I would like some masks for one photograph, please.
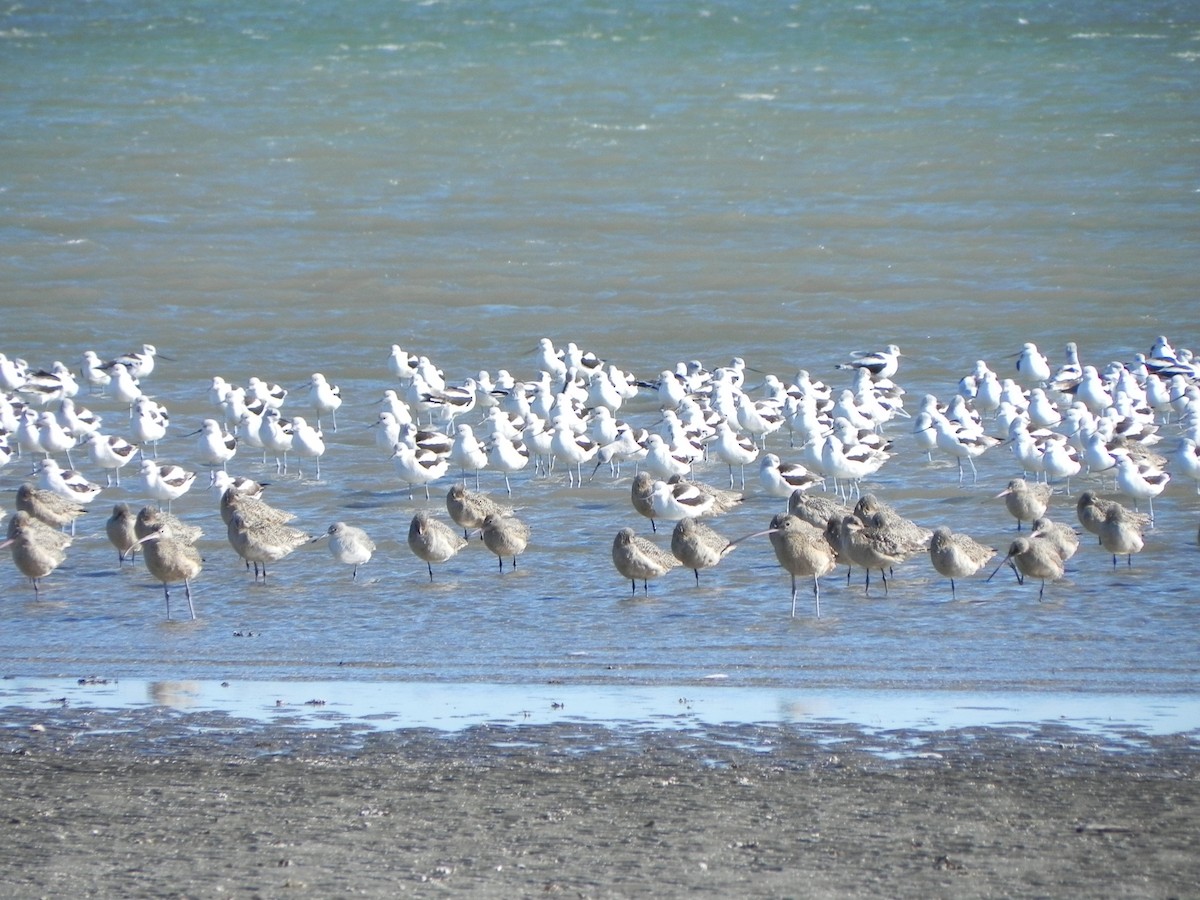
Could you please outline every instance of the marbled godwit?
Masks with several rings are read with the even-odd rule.
[[[415,555],[426,562],[431,582],[433,581],[432,562],[446,562],[469,543],[455,531],[440,521],[433,518],[425,511],[419,511],[414,516],[410,524],[407,540],[410,548]]]
[[[138,540],[142,547],[144,562],[152,576],[163,583],[167,619],[170,620],[170,607],[169,584],[181,581],[185,584],[185,593],[191,618],[196,618],[190,590],[190,581],[200,573],[203,562],[199,552],[190,542],[175,535],[170,521],[161,520],[151,523],[149,532]]]
[[[997,499],[1003,496],[1006,508],[1018,521],[1017,531],[1021,530],[1021,522],[1026,521],[1032,522],[1046,514],[1052,491],[1049,485],[1042,483],[1031,483],[1023,479],[1012,479],[1005,490],[996,495]]]
[[[1032,577],[1040,579],[1039,602],[1043,597],[1046,580],[1057,580],[1064,576],[1064,563],[1054,546],[1048,542],[1032,540],[1022,537],[1013,541],[1005,558],[989,577],[988,582],[1007,562],[1017,575],[1018,583],[1023,583],[1025,577]]]
[[[768,534],[778,562],[791,576],[792,617],[796,614],[797,587],[796,576],[812,576],[813,588],[816,618],[820,618],[819,578],[833,571],[837,564],[837,551],[828,541],[824,532],[791,514],[778,514],[772,519]]]
[[[65,549],[71,545],[71,538],[40,521],[25,510],[18,510],[9,521],[6,540],[0,544],[0,548],[10,547],[14,564],[33,584],[36,599],[40,594],[39,581],[54,571],[66,558]]]
[[[516,569],[516,557],[526,550],[530,534],[529,526],[515,517],[490,514],[484,520],[481,530],[485,546],[498,557],[500,572],[503,573],[503,561],[506,556],[512,558],[512,568]]]
[[[956,599],[955,578],[965,578],[974,574],[997,553],[995,548],[986,546],[963,534],[952,533],[948,526],[935,528],[930,539],[929,552],[932,565],[939,574],[950,579],[952,590],[952,599]]]
[[[612,548],[612,558],[617,570],[632,582],[632,593],[636,595],[636,580],[643,580],[643,593],[648,593],[648,580],[659,577],[671,569],[680,565],[680,561],[648,540],[637,536],[632,528],[624,528],[619,531],[614,540]]]

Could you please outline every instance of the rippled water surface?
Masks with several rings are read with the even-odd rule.
[[[7,673],[144,677],[678,684],[719,676],[736,686],[1195,693],[1199,497],[1178,475],[1156,504],[1157,526],[1131,568],[1118,567],[1089,539],[1044,599],[1006,571],[960,582],[957,602],[923,557],[898,566],[888,594],[831,575],[822,586],[822,616],[789,616],[789,585],[764,537],[750,541],[699,580],[676,570],[633,598],[608,555],[618,528],[650,529],[628,504],[630,471],[570,488],[564,474],[515,476],[513,499],[534,538],[512,573],[476,542],[430,579],[403,541],[414,510],[428,507],[443,517],[446,479],[412,501],[368,429],[391,378],[385,365],[392,342],[433,359],[455,383],[483,368],[533,379],[536,338],[575,342],[645,378],[694,357],[713,367],[744,356],[754,383],[806,369],[840,388],[850,350],[900,344],[910,409],[925,392],[946,398],[979,357],[1007,374],[1023,341],[1034,340],[1058,362],[1069,339],[1093,365],[1134,358],[1164,332],[1179,346],[1200,347],[1196,157],[1200,20],[1193,5],[1111,3],[1030,9],[947,1],[916,5],[594,4],[457,3],[27,4],[0,14],[0,350],[40,366],[154,344],[166,355],[146,386],[173,414],[160,459],[190,465],[213,374],[243,384],[251,374],[294,388],[321,370],[346,396],[319,479],[277,474],[244,446],[230,470],[270,480],[269,497],[315,534],[340,518],[369,530],[380,549],[355,583],[320,545],[299,550],[256,585],[227,545],[213,494],[196,488],[174,511],[205,528],[196,622],[165,621],[161,590],[140,565],[119,570],[101,527],[113,501],[145,502],[134,471],[101,496],[39,602],[9,562],[0,567],[0,658]],[[1003,447],[982,458],[978,483],[960,487],[951,461],[925,462],[903,418],[887,427],[896,455],[865,487],[928,527],[943,523],[1004,549],[1014,530],[995,494],[1020,470]],[[762,529],[782,503],[764,496],[751,472],[745,503],[715,524],[731,539]],[[112,433],[127,433],[124,414],[110,397],[85,398]],[[648,394],[620,414],[647,428],[660,417]],[[28,470],[19,460],[0,471],[0,490],[9,498]],[[696,475],[719,485],[729,477],[723,465],[703,464]],[[1072,522],[1074,497],[1059,496],[1051,513]],[[786,459],[797,454],[779,433],[768,447]],[[303,391],[295,391],[284,413],[307,414]],[[1112,488],[1097,474],[1072,487]],[[503,491],[501,478],[484,472],[484,488]]]

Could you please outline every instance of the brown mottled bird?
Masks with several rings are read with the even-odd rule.
[[[816,618],[820,617],[819,577],[831,573],[836,567],[838,557],[837,552],[827,539],[824,531],[791,514],[778,514],[772,520],[768,534],[778,562],[791,576],[792,617],[795,617],[797,592],[796,576],[812,576]]]
[[[973,575],[989,560],[995,555],[996,549],[979,543],[965,534],[952,533],[950,528],[942,526],[935,529],[932,534],[929,550],[931,562],[938,573],[949,578],[952,588],[952,598],[956,598],[955,578],[964,578]]]
[[[671,569],[681,565],[680,561],[648,540],[637,536],[631,527],[620,529],[614,540],[612,548],[612,558],[617,570],[632,582],[632,593],[636,594],[636,580],[643,580],[643,593],[648,593],[647,580],[659,577]]]
[[[72,540],[69,536],[50,527],[24,510],[18,510],[9,521],[6,540],[0,543],[0,548],[10,547],[13,560],[19,571],[32,581],[36,599],[40,593],[39,581],[52,572],[66,560],[65,549],[71,545]]]
[[[414,516],[410,524],[407,539],[409,547],[415,555],[426,562],[431,583],[433,581],[432,562],[445,562],[458,553],[468,542],[453,529],[423,511],[419,511]]]

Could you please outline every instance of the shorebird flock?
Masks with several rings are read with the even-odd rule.
[[[811,579],[815,615],[820,616],[820,579],[862,568],[868,593],[874,571],[885,594],[898,566],[924,555],[957,597],[958,584],[1000,557],[988,580],[1005,568],[1040,583],[1038,599],[1064,574],[1081,544],[1076,524],[1092,535],[1114,566],[1129,566],[1154,528],[1154,504],[1173,477],[1200,490],[1200,361],[1160,336],[1147,352],[1101,366],[1083,364],[1073,342],[1056,364],[1029,342],[994,368],[982,359],[941,397],[909,398],[898,377],[905,358],[897,345],[851,355],[822,379],[801,368],[789,379],[755,370],[739,357],[710,370],[699,360],[681,361],[641,377],[576,346],[540,339],[525,381],[504,370],[451,380],[430,358],[392,346],[377,395],[357,398],[356,409],[373,408],[374,446],[416,504],[418,489],[427,501],[408,524],[407,545],[434,581],[436,569],[479,538],[503,573],[538,542],[520,511],[537,503],[538,482],[611,485],[623,513],[614,523],[610,561],[635,594],[676,567],[690,569],[696,582],[744,543],[766,539],[780,567],[790,576],[793,617],[801,579]],[[43,370],[0,352],[0,465],[19,479],[3,543],[38,597],[45,579],[66,561],[79,520],[103,494],[118,499],[103,528],[120,565],[140,553],[152,578],[161,583],[170,619],[170,587],[181,583],[193,619],[192,584],[206,563],[196,546],[202,529],[174,515],[172,505],[206,480],[216,492],[229,546],[257,581],[298,548],[321,540],[354,580],[378,548],[363,528],[340,520],[313,530],[292,524],[297,517],[262,499],[267,480],[322,479],[321,462],[343,401],[340,389],[319,371],[293,389],[253,376],[241,387],[218,375],[194,391],[211,406],[211,415],[181,428],[147,391],[161,356],[151,343],[110,360],[86,350],[76,370],[57,360]],[[1007,548],[994,548],[936,522],[918,523],[905,518],[868,489],[899,452],[950,461],[960,489],[972,490],[987,459],[1015,475],[990,506],[1018,532]],[[729,538],[714,523],[755,496],[782,507],[755,533]],[[445,516],[432,501],[431,485],[445,493]],[[136,468],[138,479],[120,481],[126,466]],[[944,477],[945,465],[932,465],[929,478]],[[175,461],[159,460],[160,443]]]

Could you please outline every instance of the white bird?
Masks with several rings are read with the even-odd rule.
[[[188,471],[177,465],[161,465],[149,460],[143,460],[140,471],[146,487],[147,496],[156,501],[166,501],[169,513],[172,502],[185,494],[191,489],[197,473]]]
[[[1162,493],[1170,479],[1170,475],[1166,472],[1150,468],[1143,471],[1131,456],[1118,457],[1116,479],[1117,487],[1121,492],[1134,498],[1136,511],[1138,500],[1148,499],[1150,520],[1153,525],[1154,519],[1153,498]]]
[[[169,416],[166,409],[144,395],[140,395],[133,401],[131,429],[134,442],[140,445],[150,444],[154,449],[155,458],[157,456],[157,443],[165,437],[169,424]]]
[[[121,404],[132,407],[136,400],[143,396],[138,380],[130,372],[126,366],[120,363],[115,363],[109,371],[110,381],[114,398]]]
[[[96,466],[105,470],[109,485],[115,484],[120,486],[120,469],[131,461],[138,451],[138,447],[115,435],[107,436],[94,431],[87,439],[89,457]]]
[[[74,436],[66,432],[56,418],[49,412],[43,411],[38,416],[38,445],[47,458],[58,453],[65,453],[69,466],[73,467],[70,450],[76,443]]]
[[[1016,366],[1018,377],[1022,384],[1033,386],[1045,383],[1051,378],[1051,370],[1047,358],[1039,352],[1035,344],[1027,341],[1018,355]]]
[[[759,446],[749,438],[738,434],[723,420],[718,424],[715,438],[709,446],[710,454],[729,465],[730,487],[734,486],[733,466],[738,464],[741,475],[741,487],[745,489],[745,465],[752,463],[759,458]]]
[[[303,417],[297,416],[292,419],[292,450],[297,457],[314,459],[316,468],[315,477],[319,480],[321,476],[320,469],[320,461],[327,449],[319,426],[310,426]],[[302,470],[297,466],[298,476],[302,477]]]
[[[275,454],[277,472],[287,472],[287,454],[292,450],[294,435],[292,423],[282,417],[277,407],[269,406],[263,413],[258,432],[258,436],[265,451]]]
[[[412,486],[418,484],[424,486],[427,500],[429,499],[428,484],[444,476],[448,472],[449,460],[431,452],[415,449],[402,441],[398,441],[393,448],[392,460],[399,477],[408,484],[410,496],[412,498]]]
[[[117,357],[107,363],[105,367],[112,369],[119,365],[123,366],[136,381],[148,376],[154,371],[156,357],[160,355],[153,344],[144,343],[140,351],[134,351]],[[169,359],[164,355],[162,359]]]
[[[339,386],[330,384],[322,373],[312,373],[309,386],[311,402],[316,414],[316,428],[321,429],[321,415],[328,414],[332,415],[332,432],[337,433],[336,412],[343,403]]]
[[[330,526],[325,534],[314,538],[314,542],[328,537],[330,553],[340,563],[353,566],[352,580],[356,580],[358,567],[368,562],[376,548],[375,544],[363,529],[339,521]]]
[[[684,481],[680,481],[672,484],[664,481],[655,481],[652,486],[649,501],[653,518],[668,521],[677,521],[686,517],[699,518],[712,512],[716,499],[713,495],[702,490],[695,485]]]
[[[858,351],[852,354],[853,358],[851,362],[838,364],[837,369],[865,369],[876,379],[890,379],[897,373],[901,352],[896,344],[889,344],[884,350],[870,352]]]
[[[102,393],[104,388],[111,382],[111,375],[104,369],[104,363],[94,351],[88,350],[83,355],[80,368],[81,374],[93,393]]]
[[[261,403],[266,407],[278,409],[282,406],[289,392],[278,384],[268,384],[256,376],[252,376],[247,382],[246,389],[248,398]]]
[[[197,443],[197,451],[202,465],[209,467],[220,467],[223,471],[227,469],[227,462],[236,455],[237,442],[235,437],[226,431],[216,419],[204,419],[200,429],[192,433],[201,435]]]
[[[529,462],[530,452],[525,443],[519,440],[513,440],[501,434],[494,434],[489,444],[487,452],[487,465],[491,468],[502,473],[504,477],[507,491],[510,496],[512,492],[509,476],[525,468]]]
[[[779,456],[773,453],[764,455],[760,460],[759,475],[760,482],[768,495],[781,498],[789,498],[797,490],[805,491],[824,480],[820,476],[811,472],[799,463],[782,463]]]
[[[91,482],[80,473],[72,470],[63,470],[55,460],[47,458],[40,463],[39,476],[39,486],[75,503],[90,504],[102,490],[100,486]]]

